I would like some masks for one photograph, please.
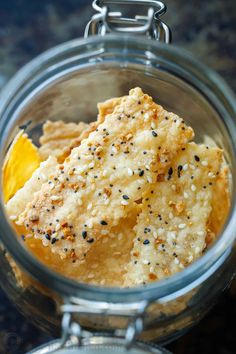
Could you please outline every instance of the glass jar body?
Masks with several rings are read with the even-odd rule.
[[[235,272],[236,251],[233,248],[230,253],[222,260],[222,264],[214,267],[213,274],[203,281],[199,279],[200,284],[194,287],[190,286],[190,290],[184,288],[180,293],[172,294],[167,298],[151,302],[147,307],[144,314],[144,330],[138,338],[145,341],[155,341],[162,344],[172,341],[179,337],[196,324],[212,307],[230,284]],[[27,276],[27,282],[18,281],[22,278],[22,273],[19,278],[19,267],[17,271],[18,276],[16,277],[15,267],[12,267],[12,261],[9,262],[9,254],[6,258],[6,252],[1,252],[0,263],[2,271],[0,273],[0,283],[2,288],[21,313],[27,317],[30,321],[51,335],[57,337],[61,336],[61,326],[62,316],[59,310],[64,301],[63,296],[53,292],[37,282],[27,274],[23,273],[23,277]],[[92,332],[107,332],[113,334],[118,331],[122,334],[126,329],[130,321],[130,317],[108,315],[106,314],[97,315],[85,314],[75,316],[82,327]]]
[[[96,103],[111,97],[122,96],[135,86],[139,86],[168,110],[172,111],[183,117],[195,129],[197,142],[201,142],[208,138],[212,139],[225,150],[225,156],[232,170],[232,196],[235,188],[235,143],[236,131],[233,116],[235,109],[232,94],[226,85],[216,76],[187,55],[174,48],[141,38],[109,36],[105,38],[95,38],[67,43],[41,55],[17,74],[5,89],[2,95],[0,110],[2,116],[0,137],[2,162],[10,142],[15,135],[19,126],[25,126],[27,132],[37,145],[44,120],[82,121],[89,122],[96,119]],[[232,210],[224,236],[220,236],[217,247],[197,265],[193,264],[186,273],[186,277],[177,277],[168,290],[168,286],[152,286],[152,291],[147,287],[131,291],[129,295],[121,294],[120,300],[132,304],[142,298],[150,302],[145,311],[144,321],[145,327],[141,339],[164,341],[173,339],[200,319],[211,306],[230,281],[235,271],[234,233],[233,226],[235,222],[234,207],[234,200],[232,200]],[[8,238],[9,226],[3,211],[4,222],[0,223],[3,251],[0,260],[2,268],[1,279],[2,286],[24,313],[29,314],[34,321],[52,333],[59,332],[61,317],[56,310],[63,302],[64,294],[57,289],[47,290],[57,282],[53,274],[44,270],[44,275],[39,277],[31,267],[30,256],[22,257],[18,242],[11,233]],[[95,331],[111,331],[128,327],[128,319],[122,316],[102,315],[90,316],[86,315],[78,317],[82,326]],[[77,297],[86,298],[90,301],[97,301],[100,293],[92,288],[84,293],[78,283]],[[103,290],[102,299],[108,303],[119,301],[116,290]],[[26,269],[30,274],[30,278],[22,281],[22,274]],[[5,245],[15,260],[5,252]],[[22,268],[20,272],[16,266],[15,259]],[[32,275],[40,282],[32,280]],[[165,291],[160,290],[165,287]]]

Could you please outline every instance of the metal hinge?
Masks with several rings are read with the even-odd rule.
[[[74,346],[81,346],[82,340],[85,338],[91,337],[93,334],[87,330],[83,329],[79,322],[80,315],[93,316],[99,315],[104,316],[125,317],[128,318],[128,325],[126,329],[119,329],[114,331],[113,336],[117,338],[125,338],[126,347],[129,348],[134,342],[137,337],[143,330],[143,319],[148,302],[144,301],[138,303],[126,304],[121,304],[101,302],[94,302],[78,299],[70,298],[65,304],[60,307],[63,314],[62,321],[62,336],[60,346],[60,348],[68,347],[68,343]]]
[[[92,6],[97,12],[88,23],[85,30],[85,37],[92,35],[99,35],[103,36],[109,33],[120,33],[145,35],[150,38],[167,43],[170,43],[171,39],[171,33],[169,28],[160,18],[166,11],[166,5],[160,1],[152,0],[94,0]],[[137,6],[142,6],[148,12],[143,15],[135,15],[132,17],[126,17],[120,12],[116,12],[110,10],[115,5],[120,5],[127,8],[132,12],[136,11]]]

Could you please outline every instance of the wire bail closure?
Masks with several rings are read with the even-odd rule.
[[[129,349],[143,329],[143,319],[145,315],[145,311],[148,305],[148,301],[143,301],[138,303],[128,304],[114,304],[92,302],[76,298],[71,298],[66,300],[65,304],[61,306],[62,318],[62,336],[59,345],[56,349],[59,349],[74,346],[82,346],[83,339],[93,336],[93,334],[81,327],[78,317],[75,320],[74,316],[84,315],[89,317],[96,315],[106,316],[109,315],[117,317],[123,317],[128,319],[128,324],[127,328],[114,330],[113,338],[124,338],[126,348]],[[106,334],[97,333],[98,336],[102,336]]]
[[[167,43],[167,44],[171,42],[171,32],[169,28],[160,18],[166,11],[166,7],[163,2],[154,0],[94,0],[92,4],[93,8],[97,12],[90,20],[85,29],[84,37],[86,38],[91,35],[99,35],[103,36],[110,33],[114,33],[138,35],[145,35],[152,39]],[[126,6],[128,11],[134,9],[138,6],[144,6],[147,10],[147,15],[136,15],[133,17],[127,17],[123,16],[122,12],[109,11],[112,5],[121,5]]]

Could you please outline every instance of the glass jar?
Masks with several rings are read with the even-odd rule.
[[[235,272],[235,254],[234,246],[236,223],[236,127],[235,118],[236,108],[234,96],[227,84],[214,72],[197,61],[190,55],[182,50],[147,37],[121,33],[103,35],[111,27],[99,27],[100,36],[89,36],[85,39],[78,39],[65,43],[47,51],[22,68],[3,89],[0,101],[0,135],[1,167],[6,155],[9,145],[19,129],[22,126],[37,145],[44,119],[71,121],[77,122],[81,120],[88,122],[95,120],[97,103],[112,97],[125,95],[131,88],[139,86],[165,108],[185,118],[186,122],[194,128],[197,142],[201,142],[206,137],[213,138],[217,145],[223,148],[232,174],[231,197],[231,208],[227,222],[217,240],[203,256],[186,269],[166,279],[144,286],[127,289],[99,287],[78,283],[53,272],[38,261],[29,253],[16,235],[6,214],[2,198],[0,209],[0,230],[1,240],[0,273],[1,285],[23,313],[30,317],[32,321],[54,335],[59,335],[62,326],[62,342],[55,342],[45,353],[60,346],[73,344],[102,345],[108,346],[115,342],[117,346],[131,346],[136,338],[147,341],[155,341],[162,343],[175,339],[201,319],[228,285]],[[28,287],[23,286],[17,279],[18,271],[27,275]],[[150,352],[157,353],[159,349],[149,348]],[[166,26],[162,23],[157,35]],[[87,35],[93,25],[93,21],[87,29]],[[149,1],[153,7],[156,1]],[[146,27],[144,32],[150,34]],[[89,337],[96,332],[97,336]]]

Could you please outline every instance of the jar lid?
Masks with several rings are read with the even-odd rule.
[[[163,348],[154,344],[143,342],[138,341],[133,344],[128,351],[125,345],[126,343],[124,339],[120,338],[109,337],[103,336],[95,336],[91,337],[82,339],[81,346],[74,346],[68,343],[65,348],[60,349],[60,340],[56,340],[48,343],[37,348],[27,354],[47,354],[51,353],[58,354],[110,354],[114,353],[121,354],[172,354],[164,348]]]

